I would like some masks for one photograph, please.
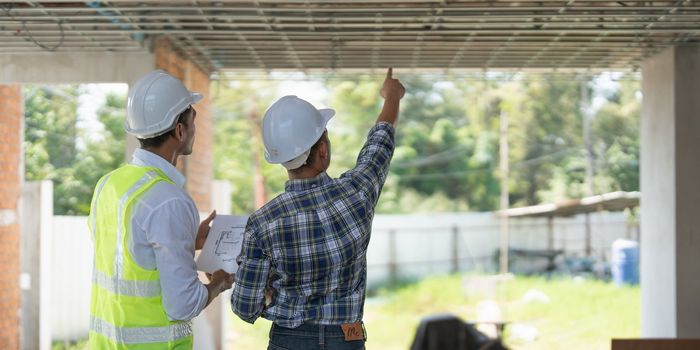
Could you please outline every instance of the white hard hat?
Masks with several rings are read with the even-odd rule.
[[[265,113],[263,121],[262,135],[265,148],[265,157],[268,162],[274,164],[282,164],[288,169],[295,169],[304,164],[311,148],[320,138],[324,133],[327,123],[335,114],[334,109],[316,109],[311,103],[292,95],[282,97],[271,105]]]
[[[170,130],[175,123],[177,117],[191,105],[202,99],[203,95],[188,90],[181,81],[161,70],[154,70],[138,80],[130,90],[127,101],[127,111],[125,131],[141,139],[145,139],[157,136]]]

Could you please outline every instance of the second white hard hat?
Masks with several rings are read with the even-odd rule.
[[[138,80],[130,90],[127,101],[127,113],[125,127],[125,131],[141,139],[146,139],[160,135],[170,130],[175,123],[177,117],[191,105],[201,100],[203,96],[198,93],[189,91],[178,79],[161,70],[154,70]]]
[[[270,106],[264,115],[262,132],[265,149],[265,157],[268,162],[274,164],[282,164],[289,169],[294,169],[304,164],[308,156],[308,152],[324,133],[327,123],[335,114],[334,109],[316,109],[311,103],[290,94],[279,99]]]

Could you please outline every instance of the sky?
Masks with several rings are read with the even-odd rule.
[[[81,84],[81,89],[83,92],[80,96],[78,102],[78,127],[87,131],[88,135],[98,135],[102,128],[102,126],[97,119],[97,111],[104,103],[107,94],[111,92],[119,94],[126,94],[128,90],[128,85],[123,83],[105,83],[101,84]]]

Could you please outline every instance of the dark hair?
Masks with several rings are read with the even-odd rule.
[[[321,143],[324,142],[325,142],[325,136],[324,138],[325,132],[314,145],[310,148],[310,152],[308,158],[306,159],[311,160],[315,159],[317,153]]]
[[[190,106],[179,114],[177,119],[170,130],[160,135],[151,138],[143,139],[138,138],[141,148],[155,148],[159,147],[165,143],[170,136],[172,136],[176,126],[179,123],[189,126],[187,123],[187,113],[193,108]]]

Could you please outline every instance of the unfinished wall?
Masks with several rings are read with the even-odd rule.
[[[21,171],[21,153],[23,110],[23,103],[21,85],[0,85],[0,233],[0,349],[19,349],[19,315],[20,301],[19,278],[19,236],[20,232],[18,206],[22,178]]]
[[[210,82],[208,74],[179,54],[168,39],[163,38],[156,41],[154,49],[156,68],[162,69],[180,79],[189,89],[203,94],[204,98],[193,106],[197,112],[196,123],[196,136],[192,155],[179,158],[178,167],[187,177],[187,190],[195,202],[200,212],[207,212],[211,210],[211,185],[213,178],[213,130],[209,107],[210,103],[209,96],[209,86]]]

